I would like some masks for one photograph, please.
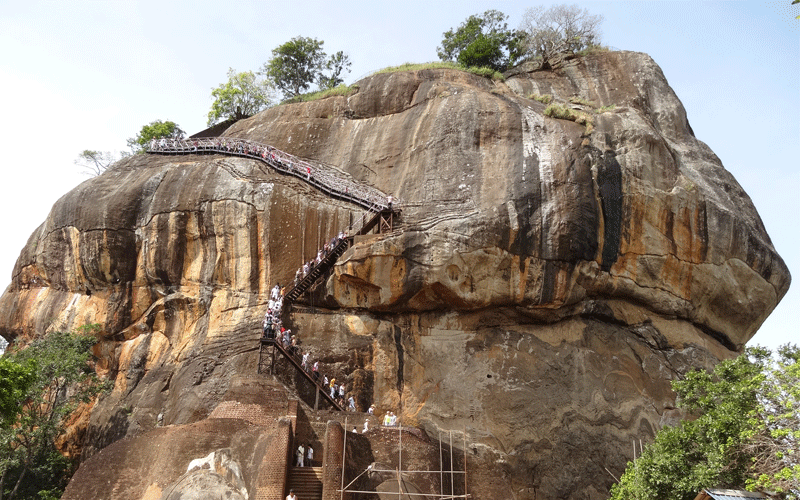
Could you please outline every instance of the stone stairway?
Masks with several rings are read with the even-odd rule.
[[[322,496],[322,467],[290,467],[287,485],[287,491],[292,489],[299,500],[321,500]]]

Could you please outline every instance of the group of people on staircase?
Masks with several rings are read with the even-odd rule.
[[[297,269],[294,281],[294,286],[296,286],[317,266],[337,247],[339,243],[347,237],[347,235],[344,231],[340,231],[337,235],[333,237],[330,241],[324,244],[323,248],[319,249],[316,258],[310,260]]]
[[[311,374],[312,378],[322,392],[329,393],[330,398],[336,402],[339,406],[344,407],[346,402],[348,411],[356,411],[356,403],[353,395],[346,399],[347,393],[345,383],[337,384],[335,377],[329,380],[327,375],[321,377],[319,370],[319,360],[311,361],[309,351],[301,351],[297,335],[292,333],[291,329],[283,328],[281,321],[281,315],[283,300],[286,290],[277,283],[271,290],[268,305],[268,309],[263,321],[263,335],[265,339],[278,345],[288,354],[299,361],[302,369],[306,372]],[[331,249],[343,238],[343,232],[330,241]]]
[[[355,201],[363,207],[373,209],[386,207],[385,195],[376,189],[340,177],[320,166],[311,164],[271,146],[247,140],[230,137],[202,137],[180,139],[166,138],[152,139],[147,149],[148,153],[180,154],[222,153],[259,159],[280,171],[288,173],[315,185],[330,194],[343,197]]]
[[[285,287],[281,287],[280,284],[276,284],[271,290],[267,310],[263,322],[263,330],[265,338],[272,340],[276,339],[276,332],[284,332],[282,326],[281,315],[283,304],[283,300],[285,293]]]
[[[344,382],[338,383],[335,377],[329,379],[327,375],[321,375],[319,369],[319,360],[315,360],[311,362],[310,351],[301,351],[297,335],[291,333],[291,329],[276,333],[275,342],[280,344],[284,351],[299,361],[301,367],[305,372],[310,374],[313,380],[318,387],[320,391],[324,392],[341,407],[347,406],[348,411],[357,411],[355,398],[352,393],[348,395],[346,384]]]

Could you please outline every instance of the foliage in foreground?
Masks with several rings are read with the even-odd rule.
[[[738,358],[721,362],[713,372],[693,371],[683,380],[672,383],[680,405],[696,419],[683,421],[677,427],[666,427],[659,431],[653,443],[646,447],[641,457],[630,463],[619,482],[611,489],[612,499],[692,499],[704,488],[727,488],[771,491],[780,498],[795,500],[800,499],[800,359],[800,349],[796,346],[781,346],[775,358],[765,348],[749,348]]]
[[[41,339],[33,341],[28,347],[14,352],[7,351],[0,359],[0,375],[2,382],[0,433],[0,500],[11,500],[17,498],[58,498],[72,473],[72,463],[55,449],[54,441],[64,430],[63,420],[80,404],[87,402],[103,388],[89,364],[91,357],[90,347],[97,341],[92,327],[81,333],[54,332]]]

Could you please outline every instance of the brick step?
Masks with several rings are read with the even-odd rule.
[[[287,488],[292,489],[299,499],[308,500],[321,500],[322,496],[322,467],[292,467],[289,472]]]

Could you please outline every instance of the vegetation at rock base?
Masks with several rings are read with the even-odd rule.
[[[269,80],[260,77],[251,71],[237,72],[232,68],[228,69],[228,81],[213,89],[211,95],[214,100],[208,115],[208,126],[230,119],[240,119],[248,117],[272,105],[274,101],[274,86]]]
[[[156,139],[165,138],[180,139],[184,137],[185,133],[175,122],[156,120],[143,126],[136,136],[127,140],[128,145],[134,154],[143,152],[149,144],[151,140]]]
[[[780,348],[774,358],[766,348],[747,348],[745,354],[717,365],[713,372],[692,371],[682,380],[672,383],[680,405],[692,417],[676,426],[663,428],[639,458],[629,464],[619,483],[612,488],[612,500],[655,498],[692,500],[702,488],[727,488],[771,491],[779,498],[797,500],[800,496],[800,378],[800,350],[797,346],[785,345]]]
[[[73,464],[70,459],[59,453],[55,446],[55,439],[64,432],[64,419],[82,403],[87,403],[105,387],[97,378],[90,363],[92,357],[90,349],[96,342],[96,326],[90,326],[77,333],[65,332],[53,332],[19,350],[9,348],[0,360],[0,387],[3,393],[0,402],[0,500],[12,500],[16,498],[55,498],[59,497],[71,475]]]
[[[522,48],[523,34],[508,28],[505,22],[508,16],[496,10],[488,10],[480,15],[472,15],[455,30],[451,29],[444,33],[441,46],[437,48],[437,54],[441,61],[457,62],[464,67],[486,67],[496,71],[504,71],[515,65],[522,55]]]

